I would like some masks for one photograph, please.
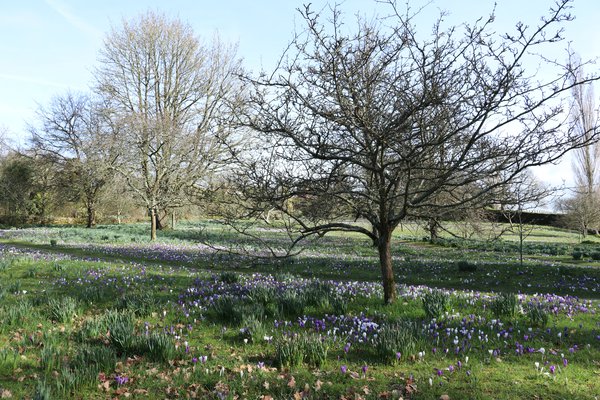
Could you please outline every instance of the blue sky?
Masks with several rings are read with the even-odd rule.
[[[199,37],[210,38],[216,30],[224,40],[239,43],[239,55],[244,58],[246,67],[253,70],[271,66],[291,38],[295,24],[301,25],[296,8],[309,1],[285,0],[108,0],[97,1],[80,0],[0,0],[0,126],[7,128],[11,137],[22,144],[26,138],[26,122],[32,122],[37,104],[46,104],[53,95],[62,94],[68,89],[86,91],[92,81],[92,72],[104,37],[112,26],[119,26],[123,18],[130,19],[149,9],[177,17],[191,25]],[[600,42],[597,38],[600,3],[596,0],[574,0],[572,14],[576,17],[575,21],[566,25],[566,37],[584,58],[600,57]],[[447,19],[449,24],[471,21],[490,12],[495,0],[433,0],[420,17],[426,34],[441,9],[451,13]],[[519,19],[533,26],[552,4],[552,0],[497,0],[497,26],[499,30],[508,30]],[[375,0],[346,0],[342,6],[350,15],[358,11],[372,14],[376,5]],[[568,176],[570,166],[546,167],[538,176],[555,181]],[[553,50],[562,61],[566,44],[562,43]],[[312,0],[313,8],[320,9],[326,4],[326,0]],[[412,0],[412,7],[419,7],[426,0]]]

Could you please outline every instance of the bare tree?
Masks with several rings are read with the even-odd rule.
[[[100,66],[96,69],[97,89],[109,104],[114,119],[121,126],[120,145],[120,161],[115,168],[126,180],[128,185],[147,209],[151,223],[151,240],[155,239],[159,212],[181,206],[186,192],[203,187],[205,179],[221,167],[228,158],[227,148],[232,137],[226,121],[239,93],[240,62],[236,57],[236,47],[224,45],[216,36],[209,45],[202,44],[189,26],[178,20],[169,20],[163,15],[149,12],[132,21],[124,21],[120,29],[113,29],[106,38],[100,56]]]
[[[502,212],[509,223],[509,227],[508,231],[517,235],[519,246],[519,255],[520,265],[523,266],[524,260],[524,245],[525,241],[531,234],[536,227],[536,223],[535,219],[529,218],[524,218],[524,214],[544,206],[544,203],[555,190],[551,187],[539,182],[529,171],[525,171],[513,179],[507,187],[503,197],[504,202]]]
[[[563,210],[570,214],[570,220],[575,222],[585,238],[589,229],[593,227],[597,230],[600,226],[600,213],[597,209],[600,205],[600,143],[593,143],[577,149],[573,153],[573,160],[572,164],[575,180],[574,198],[567,200],[562,203]],[[585,141],[597,133],[598,122],[600,118],[600,113],[595,105],[594,92],[592,82],[585,85],[572,87],[572,105],[570,114],[572,127]],[[574,56],[572,61],[578,68],[573,71],[572,81],[582,80],[584,76],[583,70],[580,66],[581,62],[579,57]]]
[[[86,210],[87,219],[86,226],[89,228],[95,225],[98,199],[101,191],[110,179],[111,172],[110,167],[114,160],[114,133],[102,112],[102,107],[92,101],[87,95],[68,92],[63,95],[54,97],[47,108],[40,105],[37,111],[40,127],[30,126],[32,150],[48,162],[54,164],[56,173],[54,182],[58,192],[68,201],[78,202],[82,201]]]
[[[260,134],[265,147],[239,176],[247,178],[238,189],[251,216],[273,207],[286,216],[298,234],[293,244],[309,236],[335,231],[362,233],[377,243],[383,283],[385,304],[393,302],[396,296],[391,244],[392,234],[399,223],[410,218],[431,218],[432,214],[502,202],[500,189],[529,167],[556,161],[569,149],[582,147],[597,139],[595,134],[585,137],[578,131],[564,129],[563,97],[576,87],[599,78],[570,79],[580,66],[563,66],[542,56],[546,48],[562,40],[562,24],[570,21],[569,0],[559,0],[537,26],[517,23],[513,33],[496,34],[493,29],[494,15],[471,24],[442,29],[443,14],[434,24],[431,36],[427,38],[418,33],[409,9],[402,13],[393,1],[386,2],[393,15],[373,22],[359,18],[356,25],[344,25],[340,11],[334,7],[328,20],[306,7],[300,11],[306,23],[306,31],[296,36],[276,71],[253,78],[252,113],[242,122]],[[293,201],[311,201],[327,212],[303,214]],[[544,65],[547,79],[524,68],[532,63]]]

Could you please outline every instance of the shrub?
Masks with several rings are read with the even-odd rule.
[[[517,296],[513,293],[502,293],[493,300],[490,306],[491,310],[495,317],[499,318],[502,317],[507,317],[511,318],[516,315],[518,302]]]
[[[575,260],[581,260],[583,256],[583,252],[582,252],[578,250],[574,250],[572,253],[572,258]]]
[[[548,314],[544,307],[540,304],[530,304],[527,309],[527,316],[530,323],[533,326],[545,328],[548,322]]]
[[[76,300],[70,297],[63,297],[59,299],[53,298],[49,299],[48,303],[50,318],[54,321],[61,323],[67,323],[72,321],[76,314],[77,304]]]
[[[449,308],[449,295],[440,290],[433,290],[430,292],[426,293],[423,297],[422,305],[426,315],[429,319],[436,318],[440,318]]]
[[[383,327],[378,334],[374,345],[379,358],[385,361],[393,361],[399,359],[399,354],[407,356],[415,353],[421,332],[417,321],[402,320],[395,323],[390,324]]]
[[[50,240],[50,244],[52,247],[56,247],[57,245],[57,240],[53,239]]]
[[[592,260],[599,261],[600,259],[600,251],[597,251],[597,250],[590,253],[590,258],[591,256]]]

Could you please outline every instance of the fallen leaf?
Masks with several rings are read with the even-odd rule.
[[[315,390],[318,391],[320,390],[322,385],[322,381],[318,380],[315,383]]]
[[[12,398],[12,393],[8,390],[6,389],[2,389],[0,393],[0,398]]]
[[[288,387],[293,388],[295,387],[296,383],[294,376],[291,376],[291,377],[287,384]]]

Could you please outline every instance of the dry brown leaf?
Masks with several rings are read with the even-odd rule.
[[[6,389],[2,389],[0,392],[0,398],[12,398],[12,393],[10,391]]]
[[[291,376],[291,377],[287,384],[288,387],[293,388],[296,386],[296,382],[294,376]]]
[[[315,390],[318,391],[320,390],[322,385],[322,381],[318,380],[315,383]]]

